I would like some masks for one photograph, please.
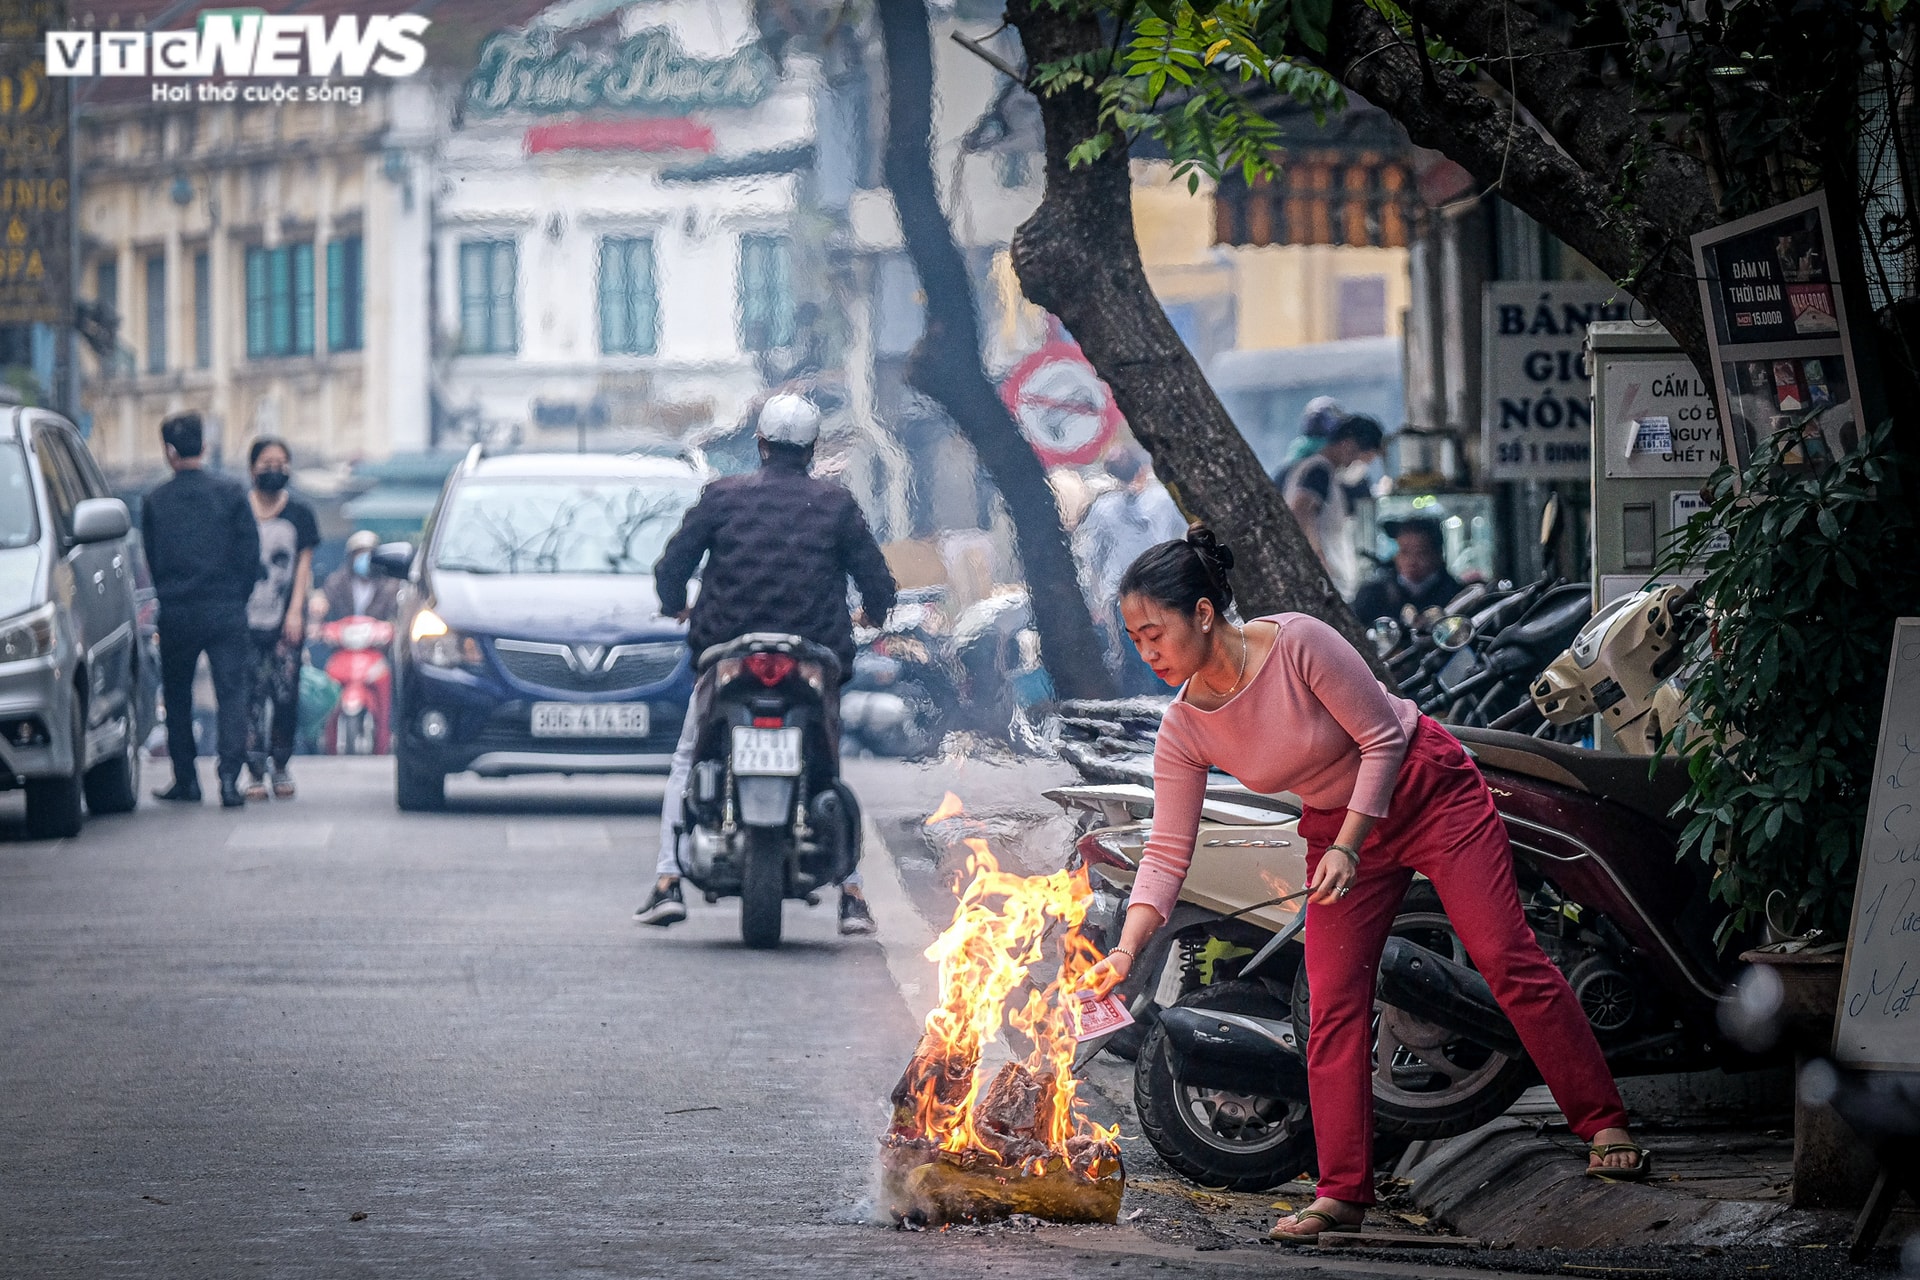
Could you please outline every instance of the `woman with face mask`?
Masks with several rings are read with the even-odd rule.
[[[296,792],[288,767],[294,746],[307,600],[312,590],[312,553],[320,538],[313,509],[290,495],[290,450],[283,440],[264,436],[253,443],[248,456],[252,481],[250,499],[260,537],[263,574],[249,599],[247,613],[254,660],[248,706],[248,799],[264,800],[270,784],[273,796],[289,800]]]
[[[1373,1200],[1372,1022],[1375,975],[1389,928],[1417,871],[1431,881],[1464,945],[1509,1017],[1574,1132],[1589,1144],[1587,1173],[1608,1180],[1637,1181],[1648,1175],[1652,1159],[1630,1136],[1624,1107],[1586,1016],[1565,978],[1543,951],[1524,917],[1504,823],[1474,762],[1448,730],[1384,688],[1348,642],[1326,622],[1295,612],[1240,622],[1232,615],[1231,552],[1200,525],[1183,540],[1159,544],[1131,564],[1120,584],[1120,605],[1130,639],[1146,664],[1178,693],[1164,715],[1154,750],[1154,818],[1117,946],[1088,972],[1084,985],[1103,996],[1130,974],[1135,957],[1170,916],[1190,864],[1210,768],[1223,770],[1258,793],[1294,792],[1304,803],[1297,834],[1306,842],[1309,898],[1304,939],[1312,1002],[1306,1061],[1320,1177],[1317,1200],[1277,1224],[1271,1235],[1282,1244],[1312,1243],[1323,1232],[1354,1232]]]
[[[1359,558],[1354,543],[1353,514],[1354,492],[1362,486],[1383,445],[1384,431],[1376,419],[1354,414],[1342,420],[1319,451],[1291,466],[1282,493],[1339,594],[1350,600],[1361,584]]]

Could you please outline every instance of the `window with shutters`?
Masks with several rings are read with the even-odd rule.
[[[658,308],[653,241],[646,237],[606,238],[601,241],[598,278],[600,344],[603,354],[650,355],[656,352]]]
[[[738,307],[741,345],[748,351],[762,352],[791,345],[796,339],[790,244],[785,236],[749,235],[741,238]]]
[[[313,247],[309,242],[271,248],[255,247],[247,250],[245,271],[247,354],[250,359],[311,355],[314,349],[314,302]]]
[[[154,253],[145,258],[145,335],[146,369],[148,373],[164,373],[167,368],[166,326],[166,264],[164,253]]]
[[[212,298],[209,251],[201,250],[193,255],[194,320],[194,354],[195,368],[210,368],[212,352]]]
[[[512,240],[463,241],[459,247],[460,323],[460,351],[471,354],[514,354],[518,344],[516,295],[517,279],[517,246]]]
[[[362,238],[356,235],[332,240],[327,247],[327,312],[328,348],[332,351],[360,350],[364,344],[363,322],[364,312],[363,289]]]

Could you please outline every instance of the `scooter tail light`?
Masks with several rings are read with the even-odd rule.
[[[1137,869],[1137,862],[1125,849],[1122,844],[1123,832],[1114,828],[1091,831],[1079,839],[1076,848],[1083,865],[1090,866],[1100,865],[1107,866],[1131,873]]]
[[[767,652],[749,654],[744,660],[746,669],[765,686],[772,687],[780,683],[793,673],[797,665],[795,658],[786,654]]]

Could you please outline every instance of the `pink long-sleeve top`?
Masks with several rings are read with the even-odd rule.
[[[1293,792],[1311,807],[1385,817],[1419,712],[1413,703],[1388,693],[1350,644],[1334,628],[1308,615],[1289,613],[1264,617],[1278,628],[1272,651],[1246,687],[1214,711],[1201,710],[1178,696],[1165,713],[1155,749],[1153,820],[1130,899],[1170,916],[1191,862],[1210,767],[1217,767],[1259,793]]]

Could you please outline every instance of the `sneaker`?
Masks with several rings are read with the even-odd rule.
[[[845,936],[871,935],[877,932],[877,924],[864,898],[844,891],[840,895],[839,916],[839,933]]]
[[[198,804],[202,802],[202,793],[198,781],[177,780],[170,786],[163,789],[157,789],[152,792],[153,797],[158,800],[172,802]]]
[[[250,776],[244,790],[245,799],[249,801],[263,802],[267,800],[269,794],[266,780],[259,776]]]
[[[646,902],[634,913],[634,920],[644,924],[666,927],[685,919],[687,914],[679,882],[675,881],[664,888],[656,885]]]
[[[275,767],[272,772],[271,780],[273,796],[277,799],[285,800],[293,798],[296,792],[295,785],[288,769],[281,767]]]
[[[220,781],[220,804],[226,808],[236,808],[243,807],[247,802],[239,787],[237,778],[227,778],[223,777]]]

